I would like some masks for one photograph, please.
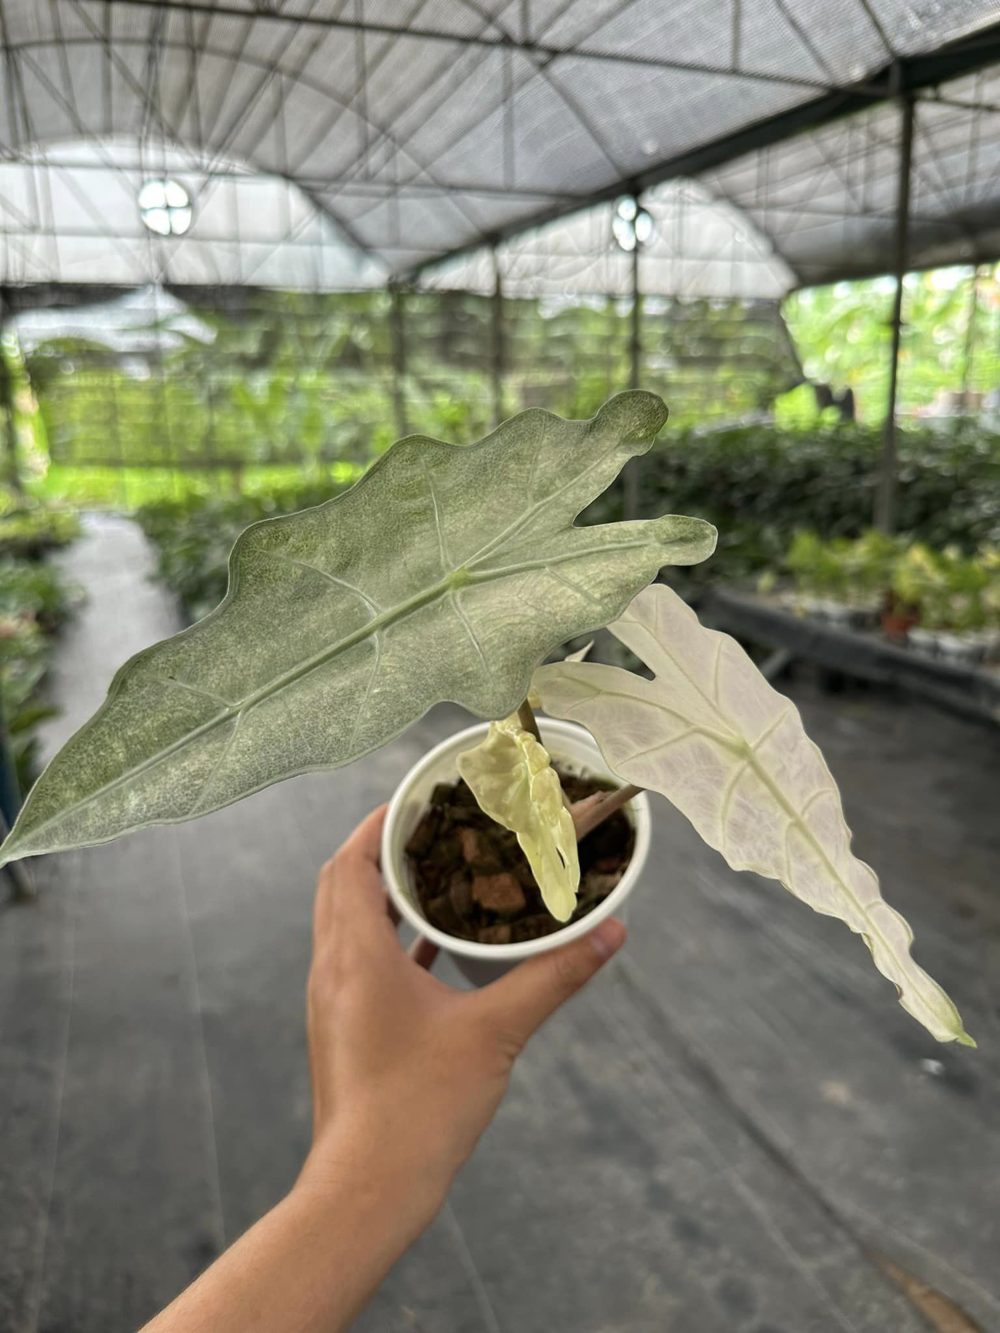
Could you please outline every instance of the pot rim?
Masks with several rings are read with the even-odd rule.
[[[404,920],[426,939],[453,955],[474,959],[511,963],[561,947],[587,934],[619,908],[631,892],[643,870],[649,854],[651,819],[647,793],[640,793],[624,808],[636,831],[633,852],[622,878],[605,900],[580,920],[542,937],[513,944],[493,945],[457,938],[432,925],[420,912],[395,874],[397,857],[402,864],[401,819],[410,792],[425,772],[451,751],[457,754],[485,735],[490,723],[480,722],[449,736],[427,752],[403,777],[390,802],[382,832],[381,851],[382,872],[392,901]],[[542,717],[538,724],[547,748],[558,759],[561,738],[583,741],[592,754],[593,767],[620,783],[608,768],[592,735],[576,723]]]

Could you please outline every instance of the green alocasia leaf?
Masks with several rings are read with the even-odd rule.
[[[617,668],[585,663],[556,663],[538,668],[533,681],[547,713],[584,724],[595,737],[610,768],[623,780],[660,792],[689,819],[707,843],[721,852],[730,865],[776,879],[814,910],[840,919],[863,937],[880,972],[895,983],[902,1006],[939,1040],[973,1045],[950,998],[910,957],[912,933],[904,918],[882,899],[875,872],[854,856],[837,786],[817,746],[807,737],[796,707],[768,684],[741,647],[730,637],[703,627],[691,609],[667,587],[658,584],[641,592],[622,617],[608,628],[656,673],[652,681]]]
[[[0,856],[0,860],[108,840],[133,828],[195,817],[296,773],[342,765],[383,745],[438,701],[452,700],[487,718],[504,717],[524,699],[533,667],[566,638],[606,624],[663,565],[699,562],[714,549],[715,529],[698,519],[680,517],[589,527],[573,526],[576,515],[609,485],[629,457],[647,451],[667,414],[660,399],[634,391],[611,399],[589,422],[569,422],[537,409],[518,415],[478,443],[464,448],[416,436],[397,442],[347,493],[313,509],[252,525],[236,541],[230,560],[228,594],[216,610],[188,630],[137,655],[119,671],[100,710],[65,746],[35,785]]]
[[[563,798],[561,782],[543,745],[521,727],[515,714],[499,722],[492,722],[484,742],[459,756],[458,769],[484,813],[514,834],[529,863],[547,910],[559,921],[568,921],[575,909],[580,877],[576,832],[573,820]]]

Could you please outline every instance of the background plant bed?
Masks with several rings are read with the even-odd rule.
[[[873,633],[887,641],[920,654],[958,664],[981,664],[995,671],[1000,662],[1000,629],[956,630],[929,628],[921,625],[916,609],[901,608],[887,597],[888,604],[880,616],[878,607],[836,602],[831,599],[812,599],[791,591],[778,591],[763,595],[775,605],[788,611],[799,618],[855,631]]]
[[[840,675],[894,686],[925,698],[956,713],[995,723],[1000,722],[1000,671],[942,660],[915,648],[893,644],[880,633],[846,629],[786,610],[775,598],[723,588],[708,589],[699,602],[699,613],[704,621],[730,633],[746,643],[786,650],[791,657],[810,661]]]
[[[513,833],[501,827],[481,811],[465,781],[436,784],[428,807],[405,846],[419,906],[430,923],[453,937],[494,945],[513,944],[544,937],[566,926],[546,912],[536,881]],[[631,859],[636,838],[630,820],[620,810],[581,840],[579,847],[581,877],[579,903],[570,921],[579,921],[601,903],[618,884]],[[557,769],[566,796],[572,803],[600,791],[614,790],[611,783]]]

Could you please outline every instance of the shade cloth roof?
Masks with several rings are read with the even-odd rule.
[[[476,249],[592,204],[597,211],[512,248],[510,269],[551,282],[553,256],[584,257],[587,283],[615,293],[623,271],[600,206],[622,191],[685,178],[646,204],[664,220],[643,262],[643,289],[715,295],[725,272],[741,294],[769,295],[792,284],[890,268],[899,117],[892,94],[920,91],[913,194],[916,262],[950,262],[997,254],[1000,175],[998,123],[999,0],[556,0],[231,0],[224,4],[182,0],[0,0],[0,142],[10,163],[1,214],[5,281],[130,282],[155,278],[156,252],[127,196],[159,155],[188,171],[195,213],[189,233],[166,241],[171,281],[369,286],[462,252],[482,268]],[[90,144],[88,208],[66,182],[73,140]],[[678,215],[699,209],[704,223],[679,250]],[[708,254],[705,240],[714,227],[722,254]],[[133,171],[119,160],[137,144]],[[103,191],[115,193],[116,207],[105,213]]]
[[[118,139],[86,140],[51,145],[47,150],[23,154],[20,161],[0,162],[0,242],[5,283],[102,283],[125,287],[157,284],[271,287],[294,290],[351,290],[385,285],[386,264],[358,247],[294,182],[170,146]],[[144,181],[167,179],[181,184],[192,206],[191,228],[183,234],[161,237],[143,226],[138,200]]]

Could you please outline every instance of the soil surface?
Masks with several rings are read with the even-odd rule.
[[[513,834],[482,813],[465,781],[436,785],[429,806],[406,845],[419,905],[429,922],[452,936],[489,944],[517,943],[550,934],[568,923],[557,922],[546,910],[530,867]],[[619,810],[579,842],[581,877],[578,904],[571,921],[579,920],[604,900],[621,879],[633,852],[634,831],[626,815]],[[597,792],[612,789],[611,784],[558,770],[566,794],[571,803]]]

